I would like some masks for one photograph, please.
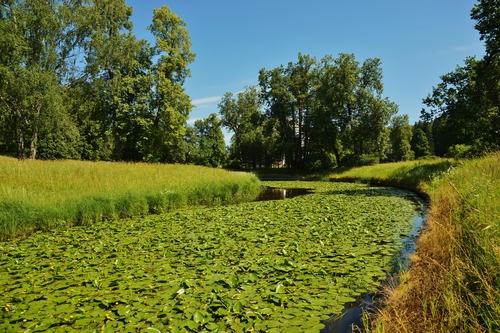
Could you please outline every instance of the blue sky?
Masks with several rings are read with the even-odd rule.
[[[270,69],[296,61],[299,52],[321,59],[326,53],[337,57],[339,53],[353,53],[360,62],[368,58],[381,58],[384,77],[384,95],[399,106],[399,114],[409,114],[411,124],[419,120],[420,111],[424,106],[421,102],[440,80],[439,76],[452,71],[469,56],[483,57],[484,45],[470,18],[470,10],[477,1],[469,0],[246,0],[176,0],[168,1],[146,0],[126,0],[127,4],[133,7],[133,20],[135,36],[153,41],[146,28],[151,22],[153,9],[166,5],[186,22],[193,45],[192,50],[197,54],[196,59],[190,66],[192,77],[186,80],[185,88],[196,106],[191,113],[191,120],[202,118],[213,112],[218,112],[217,104],[224,93],[242,91],[246,86],[258,84],[258,71],[262,68]]]

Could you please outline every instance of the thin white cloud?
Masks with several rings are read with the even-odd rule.
[[[192,100],[192,104],[196,106],[197,108],[201,108],[209,106],[213,106],[214,103],[219,103],[223,96],[212,96],[210,97],[206,97]]]
[[[202,120],[205,118],[190,118],[187,120],[187,124],[192,125],[198,120]]]

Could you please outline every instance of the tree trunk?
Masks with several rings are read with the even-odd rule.
[[[30,148],[30,159],[34,160],[35,159],[36,159],[37,150],[38,136],[38,126],[35,126],[33,135],[31,139]]]
[[[341,165],[340,155],[339,150],[335,147],[334,146],[333,151],[336,158],[337,166],[338,167],[342,166]]]
[[[39,130],[38,122],[39,122],[42,105],[39,103],[36,107],[35,119],[33,121],[33,133],[31,138],[30,147],[30,159],[36,159]]]
[[[14,113],[16,131],[17,151],[18,159],[25,159],[24,135],[22,127],[21,112],[22,111],[16,110]]]

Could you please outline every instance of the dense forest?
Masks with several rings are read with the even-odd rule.
[[[313,170],[440,156],[463,157],[500,149],[500,9],[497,1],[481,0],[472,8],[471,16],[487,50],[483,59],[468,58],[452,72],[441,76],[441,81],[423,101],[427,108],[422,110],[420,121],[412,125],[407,115],[399,115],[397,104],[384,95],[382,63],[377,57],[358,61],[353,54],[326,55],[320,59],[299,53],[297,60],[273,69],[261,69],[258,75],[258,84],[236,94],[226,93],[219,104],[219,112],[188,126],[192,103],[183,86],[190,74],[189,65],[195,60],[186,23],[166,6],[153,11],[149,30],[155,41],[154,45],[134,36],[131,20],[132,9],[122,0],[3,0],[0,6],[0,154],[35,159],[68,159],[183,163],[241,168],[282,167]],[[229,147],[225,147],[223,126],[233,133]]]

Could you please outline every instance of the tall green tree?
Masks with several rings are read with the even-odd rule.
[[[221,124],[233,133],[231,140],[231,158],[235,164],[249,166],[255,169],[259,165],[271,166],[274,158],[274,147],[276,140],[276,132],[273,125],[273,120],[265,116],[262,103],[260,99],[260,90],[256,87],[248,87],[243,92],[239,92],[236,97],[231,93],[226,93],[219,104],[219,113],[221,117]]]
[[[387,126],[392,116],[397,113],[397,105],[383,96],[382,72],[380,59],[366,59],[362,64],[356,60],[353,54],[339,54],[338,59],[328,55],[322,59],[318,75],[318,81],[317,98],[319,103],[318,122],[324,132],[321,138],[331,140],[329,145],[335,154],[338,164],[341,164],[342,156],[352,156],[356,159],[363,154],[371,154],[382,155],[384,150],[388,135]]]
[[[39,141],[41,133],[48,130],[52,124],[51,119],[55,118],[62,112],[61,97],[59,93],[59,85],[61,78],[61,72],[65,70],[66,53],[61,52],[64,46],[68,32],[65,28],[59,8],[64,4],[60,1],[52,0],[45,1],[39,0],[2,1],[0,8],[0,111],[3,127],[3,139],[6,143],[13,139],[16,147],[16,153],[19,158],[24,158],[27,154],[33,159],[37,157]]]
[[[184,140],[186,122],[192,109],[191,101],[183,86],[186,78],[190,76],[189,64],[194,61],[195,55],[191,50],[191,43],[186,23],[166,6],[154,10],[153,21],[149,28],[156,40],[153,54],[158,60],[152,69],[154,78],[152,90],[153,92],[149,110],[150,121],[148,135],[148,151],[147,160],[170,162],[182,162],[185,155],[182,148]]]
[[[416,156],[412,150],[410,142],[412,138],[412,128],[409,123],[409,119],[408,115],[397,115],[392,118],[390,129],[390,133],[391,151],[389,155],[392,161],[406,161],[411,160]]]
[[[117,160],[136,159],[140,156],[134,144],[136,140],[136,116],[142,113],[140,108],[146,108],[148,89],[151,85],[147,78],[151,55],[148,44],[142,40],[137,40],[133,34],[130,19],[132,8],[126,5],[123,0],[90,0],[81,12],[82,18],[80,22],[85,25],[85,37],[82,42],[85,64],[81,72],[82,79],[79,78],[69,83],[79,86],[76,91],[84,94],[85,104],[76,112],[80,118],[81,135],[85,138],[86,145],[101,152],[98,157]],[[82,112],[91,112],[83,115]]]
[[[213,167],[220,167],[225,164],[227,157],[227,153],[225,145],[224,136],[221,129],[220,122],[215,113],[211,113],[207,118],[195,121],[194,126],[198,144],[198,155],[196,164]]]
[[[316,59],[306,55],[299,54],[297,62],[295,63],[290,62],[286,68],[281,66],[271,70],[261,69],[259,73],[259,83],[261,90],[261,95],[267,106],[267,115],[276,120],[278,131],[281,138],[277,150],[284,155],[290,167],[297,169],[304,168],[305,158],[309,152],[309,131],[310,127],[309,116],[313,109],[313,90],[315,77],[314,72],[316,64]]]

